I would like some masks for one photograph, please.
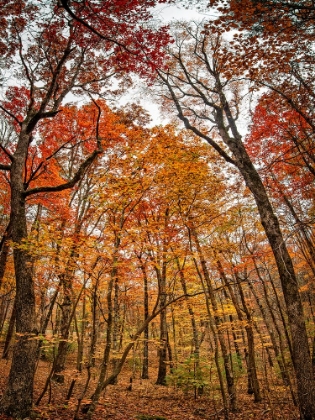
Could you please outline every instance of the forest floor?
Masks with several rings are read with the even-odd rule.
[[[126,368],[122,373],[116,385],[109,386],[102,397],[93,417],[93,420],[109,419],[114,420],[142,420],[158,418],[169,420],[220,420],[224,418],[222,410],[222,406],[218,391],[213,392],[206,390],[203,395],[196,398],[193,391],[186,393],[171,386],[158,386],[154,384],[155,370],[151,373],[152,379],[147,380],[133,379],[132,387],[130,391],[130,369]],[[230,413],[229,420],[273,420],[277,419],[288,420],[295,420],[299,418],[297,409],[292,404],[289,395],[289,390],[280,386],[275,386],[267,393],[263,391],[264,397],[262,403],[254,404],[252,396],[246,394],[246,380],[237,382],[238,408],[238,413]],[[67,404],[65,400],[74,372],[70,368],[66,372],[64,385],[51,382],[51,387],[40,403],[35,409],[36,414],[35,418],[43,420],[72,420],[74,415],[78,396],[84,384],[84,377],[78,380],[75,387],[73,396]],[[36,400],[43,389],[51,364],[40,360],[36,376],[34,395]],[[0,399],[4,389],[10,365],[7,361],[0,359]],[[12,418],[0,415],[0,420],[10,420]],[[93,378],[91,391],[97,379]],[[84,415],[81,411],[80,418],[84,419]],[[88,403],[87,399],[83,402]]]

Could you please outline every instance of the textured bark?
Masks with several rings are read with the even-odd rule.
[[[68,348],[69,331],[72,317],[71,310],[72,304],[71,293],[70,289],[69,284],[65,285],[66,279],[61,280],[64,286],[64,292],[63,301],[60,306],[61,310],[60,335],[57,354],[54,364],[54,373],[52,379],[57,382],[62,383],[64,382],[64,378],[63,371],[65,367],[65,364]]]
[[[144,379],[149,379],[149,349],[148,345],[149,335],[149,327],[147,326],[144,330],[143,354],[143,361],[141,378]],[[146,272],[145,266],[141,260],[141,257],[139,257],[140,265],[141,270],[143,275],[144,289],[144,321],[148,320],[149,314],[149,307],[148,284],[148,280]]]
[[[12,364],[6,389],[0,403],[0,411],[12,416],[26,418],[30,413],[32,405],[33,391],[33,384],[36,365],[37,345],[37,335],[35,307],[35,296],[31,268],[31,257],[25,248],[19,246],[27,236],[26,215],[23,179],[24,164],[26,157],[30,136],[26,131],[27,124],[22,124],[20,137],[11,167],[11,209],[12,239],[16,246],[13,251],[16,282],[16,341],[13,352]]]
[[[166,315],[166,309],[163,309],[160,314],[160,343],[158,351],[158,356],[159,360],[158,365],[158,371],[156,383],[158,385],[166,385],[167,365],[167,355],[168,335]],[[165,307],[167,301],[166,286],[167,262],[166,263],[167,245],[166,240],[163,240],[163,246],[161,260],[161,270],[155,265],[155,270],[157,275],[159,291],[160,307],[161,308]],[[165,212],[164,224],[165,230],[167,229],[169,213],[168,207]]]
[[[7,333],[6,338],[4,345],[2,357],[3,359],[7,359],[9,355],[9,351],[10,345],[14,332],[15,325],[16,319],[16,306],[14,301],[14,303],[10,319]]]
[[[12,225],[10,221],[7,227],[2,238],[0,242],[0,287],[1,287],[3,280],[4,277],[7,260],[8,255],[10,247],[9,242],[11,238],[11,234],[12,228],[11,230]]]

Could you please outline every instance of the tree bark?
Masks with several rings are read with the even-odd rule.
[[[158,373],[156,383],[158,385],[166,385],[167,365],[167,356],[168,336],[166,312],[166,309],[163,309],[160,314],[160,343],[158,351],[159,359],[158,369]],[[166,304],[167,299],[166,286],[167,263],[166,258],[167,250],[167,246],[166,239],[164,239],[163,244],[162,254],[161,261],[161,269],[155,266],[155,270],[157,275],[158,283],[160,304],[160,308],[163,308]],[[164,227],[166,231],[168,224],[169,208],[166,208],[164,219]]]
[[[148,324],[144,330],[143,354],[143,361],[141,378],[144,379],[149,379],[149,349],[148,345],[149,335],[149,327]],[[140,256],[138,258],[140,262],[140,267],[142,272],[144,285],[144,321],[148,320],[149,314],[149,307],[148,284],[148,280],[146,271],[145,266],[142,261]]]
[[[61,312],[60,333],[60,337],[58,347],[57,355],[54,364],[54,373],[52,379],[57,382],[62,383],[64,382],[64,378],[63,371],[65,367],[65,363],[68,349],[69,329],[71,324],[72,314],[71,315],[72,304],[72,300],[71,279],[67,278],[67,274],[61,274],[60,282],[63,286],[63,301],[60,306]]]
[[[23,179],[24,167],[26,159],[30,136],[27,132],[27,123],[22,124],[19,140],[11,167],[11,213],[10,218],[12,225],[12,239],[15,245],[13,251],[16,282],[16,342],[14,348],[11,368],[6,389],[0,403],[0,410],[6,414],[15,417],[28,417],[32,408],[33,388],[33,384],[36,365],[37,345],[38,347],[37,335],[34,286],[32,276],[32,258],[23,244],[23,240],[27,238],[26,212]]]
[[[14,302],[13,306],[9,323],[8,330],[6,335],[6,339],[4,345],[2,357],[4,359],[8,359],[10,345],[14,332],[15,323],[16,319],[16,307],[15,302]]]
[[[10,248],[9,241],[11,238],[12,225],[10,221],[6,229],[0,242],[0,288],[1,288],[5,272],[8,254]]]

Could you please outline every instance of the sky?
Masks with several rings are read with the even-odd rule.
[[[173,20],[192,20],[197,19],[195,20],[200,20],[207,17],[209,18],[211,14],[210,10],[203,13],[197,10],[196,7],[186,8],[168,4],[159,4],[155,9],[153,15],[157,18],[167,23]]]

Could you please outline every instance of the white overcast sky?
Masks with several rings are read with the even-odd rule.
[[[156,6],[154,12],[154,16],[162,21],[167,23],[173,20],[192,20],[196,19],[200,20],[206,17],[210,17],[210,10],[203,12],[197,11],[196,7],[186,8],[168,4],[161,4]]]

